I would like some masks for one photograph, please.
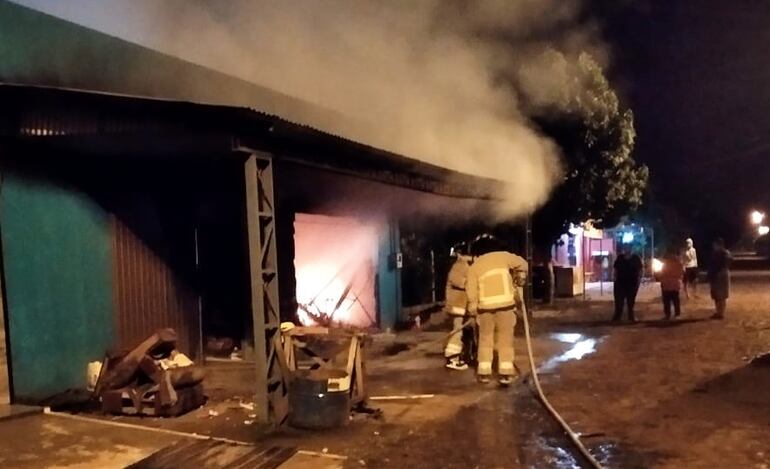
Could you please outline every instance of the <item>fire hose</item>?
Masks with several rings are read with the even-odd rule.
[[[548,400],[544,393],[540,383],[534,358],[526,307],[524,301],[520,301],[521,311],[523,317],[528,358],[531,369],[532,382],[534,383],[535,389],[530,388],[550,414],[562,428],[573,444],[581,454],[589,463],[594,469],[603,469],[602,465],[593,456],[583,444],[579,437],[555,409]],[[455,334],[460,333],[463,329],[476,320],[472,317],[467,320],[459,327],[453,330],[446,336],[446,340]],[[523,289],[518,287],[519,298],[523,298]]]
[[[602,469],[601,465],[582,443],[577,433],[573,431],[567,423],[549,402],[542,389],[539,379],[534,359],[527,313],[527,309],[524,301],[521,301],[521,309],[524,322],[525,335],[528,355],[531,371],[532,380],[534,383],[537,396],[541,402],[551,415],[559,424],[577,449],[590,464],[593,468]],[[523,299],[523,292],[521,287],[519,287],[519,297]]]

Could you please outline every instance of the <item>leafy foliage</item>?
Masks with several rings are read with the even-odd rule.
[[[555,190],[551,198],[534,216],[534,230],[540,244],[549,245],[565,232],[569,224],[592,220],[599,226],[613,226],[624,215],[635,210],[642,204],[649,176],[647,167],[639,164],[632,158],[636,135],[633,111],[622,108],[616,93],[610,85],[599,64],[588,53],[581,54],[575,64],[570,64],[562,54],[552,51],[547,54],[553,70],[560,70],[561,79],[556,96],[546,105],[536,107],[536,120],[545,134],[555,140],[563,153],[563,180]]]

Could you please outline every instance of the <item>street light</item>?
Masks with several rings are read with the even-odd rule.
[[[770,227],[763,225],[758,227],[758,233],[760,236],[764,236],[769,234],[770,232]]]
[[[765,214],[762,212],[755,210],[751,213],[751,218],[752,224],[757,225],[761,225],[765,218]]]

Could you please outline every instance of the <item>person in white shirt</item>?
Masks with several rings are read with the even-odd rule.
[[[697,298],[698,263],[697,252],[694,246],[693,240],[690,238],[686,238],[686,246],[683,255],[683,263],[685,268],[684,281],[684,287],[685,297],[689,299],[690,297],[690,289],[692,289],[693,296]]]

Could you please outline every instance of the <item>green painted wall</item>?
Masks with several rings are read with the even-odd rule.
[[[401,271],[395,266],[395,257],[399,249],[399,230],[396,222],[391,221],[381,232],[380,236],[378,253],[377,284],[379,319],[381,329],[393,328],[400,319],[402,302],[401,295]]]
[[[5,175],[0,186],[0,222],[8,315],[14,395],[16,400],[36,400],[73,388],[84,388],[86,364],[90,361],[102,358],[105,350],[112,345],[113,331],[109,225],[104,213],[83,194],[44,182],[27,180],[13,175]]]

